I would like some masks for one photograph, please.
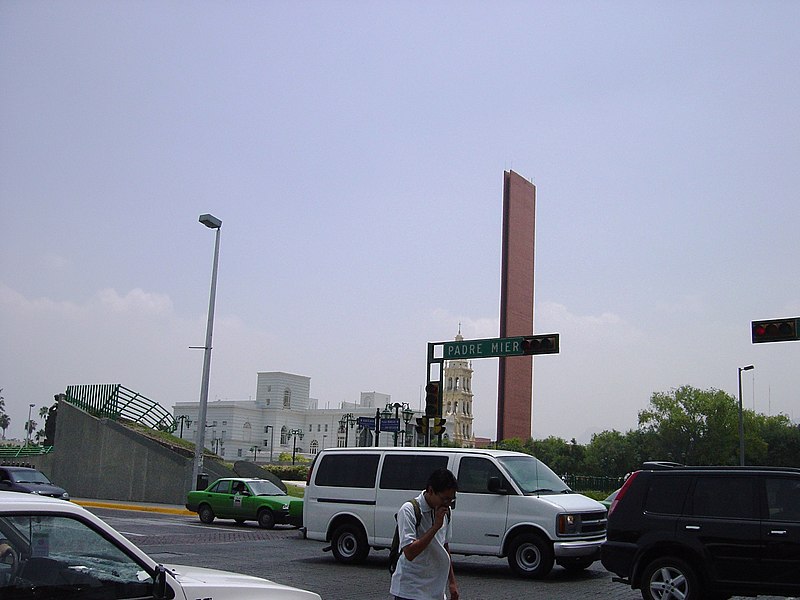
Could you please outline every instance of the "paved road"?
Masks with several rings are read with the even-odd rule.
[[[153,558],[168,563],[187,564],[240,572],[268,578],[278,582],[316,591],[326,600],[358,600],[388,599],[389,574],[387,569],[388,551],[372,552],[366,564],[355,566],[339,565],[330,554],[322,551],[324,544],[304,539],[298,530],[280,526],[273,530],[263,530],[251,523],[238,527],[230,521],[217,521],[210,526],[201,524],[194,516],[90,507],[90,509],[126,535]],[[639,600],[640,594],[621,584],[614,583],[599,562],[582,573],[569,573],[557,566],[544,581],[521,580],[513,576],[505,560],[487,557],[456,557],[454,564],[463,600],[538,598],[553,600],[605,599],[614,600]]]

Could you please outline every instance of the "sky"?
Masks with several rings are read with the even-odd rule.
[[[199,399],[205,336],[215,232],[197,222],[207,212],[222,220],[209,400],[254,398],[258,371],[285,371],[311,377],[311,395],[324,408],[358,400],[361,391],[378,391],[418,408],[426,376],[426,343],[436,341],[498,337],[503,173],[511,169],[537,185],[534,332],[561,334],[561,353],[534,358],[533,436],[589,441],[593,432],[634,429],[652,394],[686,385],[738,394],[738,367],[754,364],[742,377],[744,407],[800,421],[800,342],[751,344],[750,321],[800,315],[800,201],[800,3],[788,1],[607,2],[468,1],[81,1],[3,0],[0,7],[0,385],[11,424],[6,436],[22,438],[30,403],[34,417],[70,384],[118,383],[166,406]],[[496,437],[497,358],[473,361],[475,433]]]

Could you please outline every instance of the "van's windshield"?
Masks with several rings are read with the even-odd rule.
[[[572,493],[572,491],[552,470],[539,460],[531,456],[506,456],[498,457],[498,461],[503,465],[510,476],[525,494],[551,494]]]

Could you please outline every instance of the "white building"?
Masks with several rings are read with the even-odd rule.
[[[391,395],[374,392],[361,392],[359,403],[343,402],[338,409],[319,408],[317,400],[310,397],[310,377],[282,372],[258,372],[255,400],[217,400],[208,402],[207,407],[205,446],[226,460],[251,459],[260,462],[276,460],[281,451],[312,456],[325,447],[375,446],[374,424],[377,416],[380,421],[391,419],[381,429],[377,446],[418,445],[415,428],[416,418],[423,414],[405,404],[391,403]],[[179,402],[173,408],[173,414],[178,423],[177,435],[188,440],[196,439],[199,402]],[[397,412],[398,432],[386,431],[395,417]]]

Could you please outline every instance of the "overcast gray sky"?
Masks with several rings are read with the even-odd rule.
[[[743,378],[745,407],[800,419],[800,343],[750,344],[752,319],[800,315],[800,202],[800,2],[289,2],[69,1],[4,0],[0,5],[0,199],[3,219],[0,266],[0,385],[12,423],[7,435],[21,438],[29,404],[45,406],[69,384],[120,383],[167,406],[199,398],[203,345],[214,239],[197,217],[208,211],[223,220],[210,400],[253,397],[257,371],[281,370],[311,376],[312,396],[331,408],[373,389],[417,406],[425,379],[426,342],[453,339],[461,322],[465,339],[498,336],[502,171],[512,169],[537,184],[535,331],[561,333],[561,354],[534,359],[534,436],[586,440],[592,431],[633,428],[652,393],[687,384],[737,393],[737,366],[756,364]],[[476,433],[495,437],[497,360],[474,361]]]

